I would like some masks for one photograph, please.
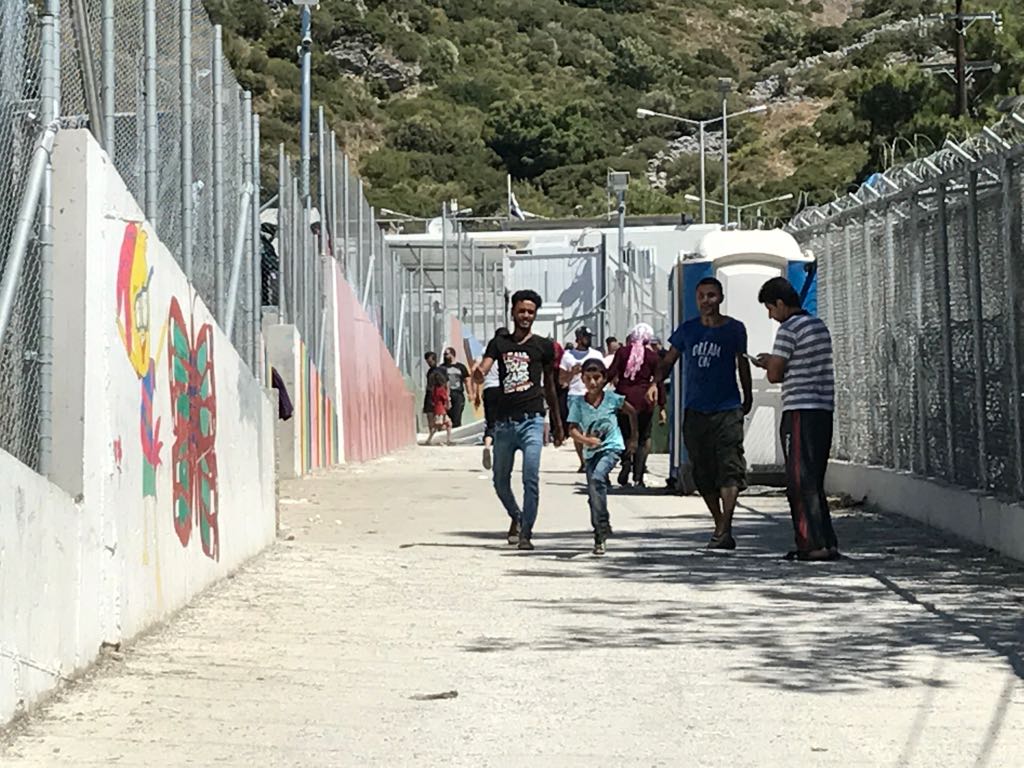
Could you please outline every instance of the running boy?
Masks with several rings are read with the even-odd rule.
[[[611,533],[610,519],[607,506],[607,494],[609,486],[609,476],[624,450],[635,451],[637,447],[637,412],[626,400],[624,396],[606,389],[606,369],[602,359],[587,359],[582,366],[581,377],[586,390],[584,395],[573,399],[570,405],[568,417],[570,436],[583,451],[588,488],[590,510],[595,542],[593,551],[594,555],[604,555],[605,541]],[[621,412],[629,419],[630,436],[628,448],[624,443],[616,415]]]

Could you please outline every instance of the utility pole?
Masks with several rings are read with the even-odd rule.
[[[965,0],[955,0],[954,14],[940,14],[929,18],[953,24],[953,47],[954,57],[952,77],[955,82],[956,92],[954,115],[960,117],[968,115],[970,111],[969,87],[972,74],[977,71],[999,71],[999,62],[971,62],[967,61],[966,38],[967,32],[972,25],[980,21],[991,22],[999,32],[1002,28],[1002,15],[994,10],[978,13],[967,13],[964,8]],[[948,64],[928,67],[934,71],[949,74]]]
[[[967,115],[969,106],[967,88],[966,27],[964,23],[964,0],[956,0],[954,26],[955,64],[955,75],[957,92],[956,105],[956,116],[961,117]]]

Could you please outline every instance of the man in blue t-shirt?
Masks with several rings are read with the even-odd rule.
[[[725,291],[720,281],[710,276],[700,281],[695,292],[700,315],[681,324],[669,338],[670,348],[659,367],[658,381],[664,380],[681,356],[684,362],[684,406],[683,439],[689,455],[695,484],[714,518],[715,531],[707,547],[714,549],[734,549],[736,545],[732,532],[732,520],[739,492],[746,487],[746,463],[743,450],[744,416],[750,412],[753,403],[751,373],[747,356],[747,338],[745,326],[739,321],[720,313]],[[742,400],[737,380],[737,372],[742,390]]]

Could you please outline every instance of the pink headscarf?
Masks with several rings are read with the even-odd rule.
[[[630,346],[629,357],[625,367],[624,376],[628,379],[634,379],[638,373],[643,363],[647,345],[654,336],[653,328],[647,323],[639,323],[632,330],[627,338],[627,342]]]

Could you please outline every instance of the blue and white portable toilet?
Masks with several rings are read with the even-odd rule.
[[[683,255],[675,266],[670,279],[672,328],[700,314],[696,304],[696,286],[702,278],[713,276],[722,282],[725,294],[723,313],[742,321],[748,330],[748,353],[755,355],[772,350],[778,324],[768,318],[766,309],[756,301],[759,289],[771,277],[785,276],[801,296],[804,308],[815,314],[817,310],[816,263],[811,254],[802,252],[796,240],[788,232],[777,230],[721,230],[708,233],[701,241],[696,253]],[[784,472],[784,461],[778,436],[781,413],[781,387],[768,382],[762,369],[752,367],[754,406],[745,423],[745,451],[751,482],[771,482]],[[681,361],[673,372],[671,397],[670,474],[679,490],[689,494],[693,487],[688,457],[682,440],[683,392],[682,365]]]

